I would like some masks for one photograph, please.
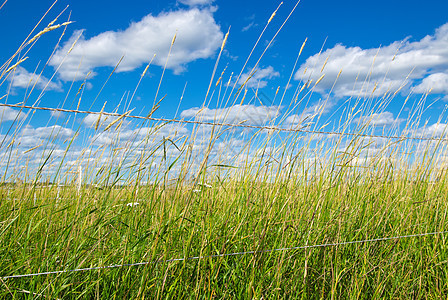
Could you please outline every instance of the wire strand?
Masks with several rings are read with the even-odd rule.
[[[29,277],[75,272],[89,271],[114,268],[126,267],[141,266],[150,264],[174,262],[193,260],[199,260],[203,259],[224,257],[254,254],[260,254],[281,251],[301,250],[306,249],[324,247],[340,246],[344,245],[364,243],[370,243],[377,242],[400,239],[426,236],[443,234],[448,233],[448,229],[447,231],[425,233],[405,235],[399,236],[370,239],[351,241],[336,243],[329,243],[310,245],[262,250],[257,250],[241,252],[226,253],[204,256],[198,256],[182,258],[176,258],[165,260],[124,264],[117,264],[105,266],[72,269],[70,270],[63,270],[34,273],[15,275],[0,277],[3,279],[8,279]]]
[[[49,111],[86,114],[100,115],[145,120],[160,122],[203,125],[210,126],[222,126],[263,130],[268,130],[284,132],[297,132],[311,134],[333,135],[363,137],[374,138],[397,139],[403,141],[407,140],[428,141],[444,141],[448,142],[448,138],[438,137],[426,137],[422,136],[418,137],[379,135],[360,133],[343,132],[331,131],[309,130],[302,128],[286,128],[271,126],[266,126],[243,124],[239,123],[235,124],[234,123],[212,122],[196,121],[179,119],[159,118],[148,116],[131,115],[129,112],[123,114],[102,112],[88,111],[46,107],[32,106],[13,104],[0,103],[0,107],[5,107],[27,109]]]

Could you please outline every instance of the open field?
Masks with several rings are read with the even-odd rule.
[[[406,118],[379,132],[372,124],[399,93],[387,91],[379,97],[371,93],[364,97],[351,97],[343,103],[340,118],[331,130],[324,123],[324,109],[330,95],[310,111],[309,102],[319,81],[300,82],[291,100],[278,88],[270,106],[257,101],[258,90],[239,85],[227,83],[218,67],[225,43],[221,47],[203,105],[192,119],[166,120],[152,116],[165,98],[159,94],[148,112],[138,114],[131,109],[131,101],[139,86],[132,88],[130,100],[110,113],[103,111],[79,111],[84,82],[66,94],[74,99],[70,108],[60,109],[65,115],[47,118],[52,131],[39,145],[26,144],[23,137],[34,114],[56,112],[53,108],[38,110],[41,106],[31,107],[32,100],[10,106],[3,100],[1,109],[18,109],[16,118],[1,124],[0,249],[0,299],[154,299],[158,298],[219,299],[404,299],[439,298],[448,296],[448,244],[447,239],[448,187],[446,126],[430,136],[421,130],[423,109],[428,93],[416,99]],[[21,53],[48,32],[65,28],[71,24],[58,21],[39,33],[34,33],[17,53],[0,68],[0,78],[12,75],[22,61]],[[262,122],[252,119],[254,110],[266,110],[267,119]],[[78,125],[87,120],[92,124],[87,130]],[[203,116],[211,111],[215,113],[213,122]],[[238,118],[227,117],[242,107]],[[1,100],[12,96],[9,91]]]
[[[323,176],[306,185],[293,178],[271,184],[249,181],[214,183],[212,188],[194,194],[186,188],[162,189],[155,187],[141,188],[137,199],[125,188],[96,190],[83,189],[79,198],[70,196],[77,192],[68,188],[60,193],[62,200],[56,200],[54,191],[37,191],[37,200],[27,196],[27,187],[2,192],[2,225],[1,258],[2,274],[19,274],[142,262],[155,262],[148,265],[10,279],[3,279],[2,297],[19,296],[24,290],[58,298],[95,297],[135,298],[140,297],[220,297],[240,298],[339,297],[370,298],[374,297],[403,298],[437,297],[447,292],[447,244],[444,234],[346,245],[169,262],[163,262],[168,259],[329,243],[333,243],[439,231],[445,228],[447,212],[447,183],[445,177],[435,185],[422,181],[410,182],[402,178],[384,182],[375,180],[349,181]],[[139,205],[132,207],[125,204],[138,201]]]

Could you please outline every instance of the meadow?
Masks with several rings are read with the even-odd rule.
[[[3,123],[1,168],[3,174],[0,194],[0,299],[153,299],[157,298],[278,299],[366,299],[391,298],[398,299],[443,298],[448,294],[448,252],[446,239],[448,176],[444,166],[447,141],[443,136],[421,136],[414,134],[421,125],[422,108],[427,96],[417,99],[403,129],[394,126],[379,133],[369,122],[393,100],[397,93],[386,92],[382,97],[369,96],[350,99],[337,125],[330,130],[317,121],[324,117],[323,105],[291,127],[284,125],[286,117],[274,117],[261,124],[236,123],[226,119],[227,109],[248,102],[251,90],[243,86],[231,88],[217,71],[218,76],[212,77],[202,111],[212,103],[221,104],[222,111],[215,122],[202,122],[200,113],[191,124],[180,119],[167,121],[151,117],[163,100],[154,104],[148,115],[136,119],[130,109],[117,113],[96,112],[93,116],[92,134],[97,140],[108,137],[108,143],[100,147],[92,143],[76,148],[76,139],[84,134],[68,116],[76,113],[66,109],[66,124],[72,124],[75,134],[64,140],[64,151],[55,150],[54,143],[63,132],[56,126],[45,144],[24,149],[18,142],[35,109],[19,103],[15,108],[27,113],[26,117]],[[11,76],[22,61],[24,51],[48,32],[71,25],[56,22],[31,35],[18,51],[0,69],[2,77]],[[302,82],[292,99],[280,99],[291,104],[283,116],[305,111],[317,82]],[[123,138],[123,130],[132,126],[135,134]],[[215,74],[225,43],[211,72]],[[353,128],[354,120],[365,120]],[[77,111],[76,100],[71,110]],[[282,97],[278,89],[274,96]],[[84,118],[89,114],[77,113]]]

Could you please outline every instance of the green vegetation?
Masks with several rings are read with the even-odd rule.
[[[322,176],[305,185],[294,178],[271,183],[247,181],[214,183],[212,188],[193,193],[185,188],[166,189],[155,187],[140,188],[138,197],[145,200],[136,200],[127,189],[83,190],[80,197],[56,200],[52,189],[38,190],[36,202],[20,189],[2,190],[1,263],[2,274],[19,274],[142,262],[160,262],[139,266],[8,279],[3,280],[2,297],[19,296],[24,290],[52,297],[67,298],[97,298],[115,297],[119,298],[162,297],[289,298],[293,297],[314,298],[346,297],[361,298],[422,298],[446,294],[448,288],[446,266],[448,254],[445,236],[440,235],[347,245],[170,262],[163,262],[168,259],[287,247],[359,240],[444,230],[447,216],[447,185],[445,179],[434,185],[423,181],[412,182],[405,180],[379,181],[375,179],[349,182]],[[59,194],[69,196],[77,192],[67,188]],[[138,201],[139,205],[129,207],[126,203]]]

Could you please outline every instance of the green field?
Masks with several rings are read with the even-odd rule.
[[[23,186],[2,190],[1,213],[1,274],[20,274],[143,262],[152,262],[146,265],[8,279],[2,279],[2,297],[25,297],[24,290],[51,297],[68,298],[107,298],[201,297],[236,298],[381,298],[436,298],[447,293],[447,244],[444,234],[344,245],[167,262],[169,259],[330,243],[334,243],[440,231],[445,229],[447,210],[447,184],[445,176],[435,185],[421,180],[412,182],[403,177],[388,181],[332,178],[324,174],[306,184],[294,177],[272,183],[249,180],[213,182],[212,187],[194,193],[187,187],[163,188],[155,186],[142,186],[136,199],[131,189],[120,187],[101,190],[83,188],[79,197],[69,197],[77,192],[70,187],[61,189],[62,200],[55,199],[55,190],[34,187],[37,201],[28,195],[34,188]],[[125,204],[138,201],[140,205],[130,206]]]

